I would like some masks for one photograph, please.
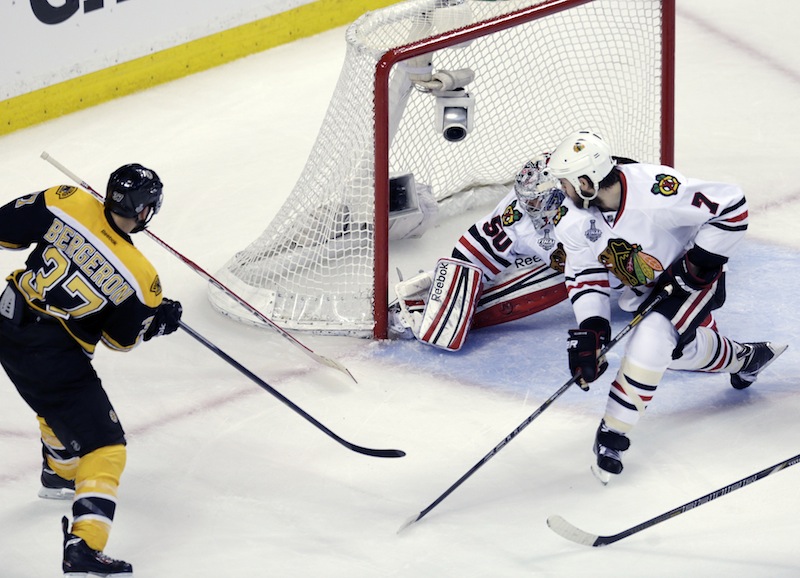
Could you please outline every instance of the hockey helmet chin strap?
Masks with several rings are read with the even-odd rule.
[[[574,179],[569,179],[575,190],[577,195],[579,196],[582,201],[582,207],[587,210],[591,205],[591,201],[597,198],[599,191],[599,185],[592,183],[593,192],[587,192],[581,189],[578,177]]]

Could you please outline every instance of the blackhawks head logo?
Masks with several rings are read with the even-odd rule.
[[[505,226],[509,226],[520,220],[522,217],[522,213],[514,207],[518,201],[514,200],[504,211],[502,217],[502,224]]]
[[[550,257],[550,267],[558,272],[563,273],[565,269],[566,258],[566,254],[562,243],[558,242],[556,249],[551,252]]]
[[[611,239],[606,249],[597,257],[601,264],[608,269],[625,285],[633,287],[647,284],[653,280],[658,272],[663,271],[663,266],[656,258],[642,251],[641,245],[631,244],[623,239]]]
[[[670,196],[676,194],[681,183],[674,176],[666,174],[657,174],[656,176],[657,182],[652,186],[651,191],[654,194],[660,194],[666,196]]]

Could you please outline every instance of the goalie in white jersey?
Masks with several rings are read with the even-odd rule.
[[[440,259],[432,272],[424,272],[396,285],[398,301],[390,309],[390,332],[393,337],[413,337],[432,346],[454,351],[461,348],[470,329],[495,325],[525,317],[566,300],[563,272],[563,253],[554,237],[552,218],[557,212],[564,197],[559,181],[543,172],[547,158],[541,157],[526,164],[516,177],[515,185],[490,213],[468,228],[458,240],[449,258]]]
[[[547,170],[560,179],[567,196],[554,220],[556,235],[566,251],[565,273],[566,287],[580,329],[569,331],[568,352],[570,370],[584,389],[604,372],[608,363],[598,354],[610,338],[610,299],[613,286],[623,285],[618,304],[624,311],[638,312],[669,284],[674,291],[632,330],[617,374],[610,387],[605,414],[598,429],[594,449],[598,461],[593,470],[603,482],[623,470],[621,455],[631,445],[627,437],[652,399],[666,369],[731,373],[731,386],[742,390],[755,381],[758,374],[787,348],[770,342],[738,343],[718,333],[713,323],[708,327],[711,312],[724,304],[726,264],[744,235],[748,224],[748,206],[743,192],[737,186],[688,178],[671,167],[619,161],[612,157],[608,143],[592,132],[580,131],[569,136],[552,153]]]

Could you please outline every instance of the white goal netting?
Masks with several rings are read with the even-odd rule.
[[[668,13],[675,5],[661,0],[495,0],[411,0],[363,15],[346,30],[346,59],[326,115],[304,171],[280,211],[260,237],[231,258],[217,276],[228,291],[211,286],[209,296],[215,308],[247,323],[258,321],[228,295],[231,291],[285,329],[365,336],[381,335],[386,301],[387,256],[391,236],[386,233],[389,176],[411,175],[418,191],[431,194],[442,213],[464,210],[473,197],[503,192],[526,160],[552,148],[571,131],[586,128],[596,130],[613,145],[614,154],[651,162],[669,160],[664,138],[670,127],[670,68]],[[471,104],[457,107],[468,111],[469,129],[462,141],[446,140],[441,127],[441,104],[438,93],[423,82],[439,71],[471,71],[462,90],[446,92],[447,97],[469,97]],[[388,152],[375,135],[388,133]],[[388,68],[386,88],[380,84],[383,68]],[[419,56],[413,50],[423,46],[428,56]]]

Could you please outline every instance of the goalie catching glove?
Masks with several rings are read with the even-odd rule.
[[[462,346],[472,323],[476,305],[482,290],[482,271],[472,264],[448,258],[438,260],[433,273],[422,273],[406,281],[396,284],[400,319],[405,326],[410,328],[417,339],[433,346],[453,351],[459,350]]]
[[[579,329],[569,330],[569,335],[567,348],[570,373],[577,378],[576,383],[585,391],[589,391],[589,384],[597,379],[604,373],[608,366],[605,356],[600,355],[602,348],[608,343],[610,334],[610,325],[607,319],[599,317],[592,317],[581,322]]]

